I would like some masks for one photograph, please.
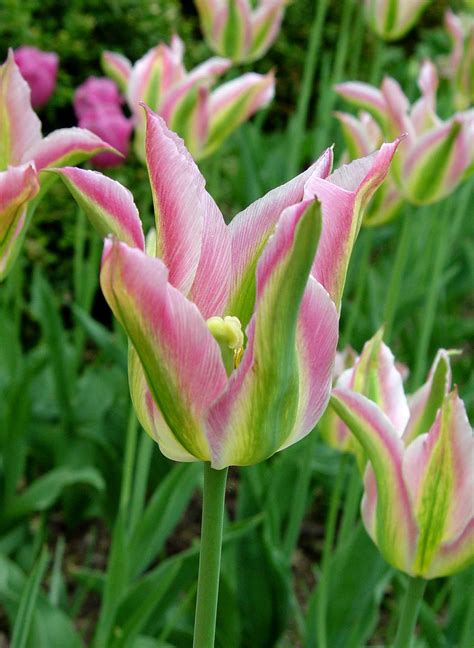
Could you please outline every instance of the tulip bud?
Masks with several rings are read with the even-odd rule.
[[[103,108],[97,108],[86,113],[79,120],[79,127],[86,128],[100,137],[118,151],[123,154],[123,157],[111,152],[100,153],[92,158],[92,162],[98,166],[103,167],[110,167],[117,166],[123,163],[129,152],[129,144],[131,135],[133,128],[133,120],[126,117],[118,110],[105,107]]]
[[[365,0],[367,20],[372,28],[379,36],[388,41],[397,40],[401,38],[415,25],[425,8],[429,4],[430,0]]]
[[[474,485],[474,440],[462,400],[458,396],[457,389],[450,391],[449,354],[442,350],[438,355],[426,383],[410,400],[410,417],[406,426],[400,426],[383,413],[382,408],[364,396],[344,387],[335,389],[331,401],[336,412],[348,426],[366,452],[369,462],[365,475],[365,493],[362,505],[363,520],[369,534],[387,561],[398,569],[412,576],[431,578],[449,575],[468,566],[474,559],[474,500],[472,496]]]
[[[261,58],[273,43],[279,32],[284,11],[287,0],[260,0],[254,10],[248,0],[194,0],[200,17],[201,27],[209,46],[217,53],[237,63],[249,62]]]
[[[14,59],[19,68],[22,75],[30,87],[31,93],[31,103],[34,108],[40,108],[47,102],[55,89],[59,62],[57,54],[53,52],[44,52],[34,47],[28,46],[22,46],[14,51]]]
[[[474,19],[471,15],[465,14],[458,16],[448,9],[445,15],[445,26],[452,42],[451,54],[443,61],[441,66],[443,76],[451,81],[454,94],[454,101],[457,109],[462,110],[467,108],[474,103]]]
[[[97,108],[97,106],[121,109],[119,108],[123,103],[123,99],[120,94],[116,84],[111,79],[95,77],[90,77],[75,90],[73,105],[76,116],[79,120],[86,114]]]

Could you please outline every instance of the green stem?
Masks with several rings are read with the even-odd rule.
[[[366,281],[361,279],[367,277],[370,263],[370,256],[374,234],[374,230],[370,229],[363,233],[363,241],[360,242],[363,244],[360,261],[357,270],[357,275],[359,279],[356,287],[354,299],[350,309],[342,338],[341,348],[345,348],[350,342],[355,326],[360,320],[361,309],[365,292],[367,286]]]
[[[127,429],[125,453],[122,474],[122,478],[120,498],[120,508],[127,519],[128,517],[127,510],[130,504],[133,474],[136,452],[138,425],[138,421],[133,406],[130,409]]]
[[[214,470],[209,463],[204,463],[204,481],[201,538],[197,599],[193,648],[213,648],[214,644],[218,594],[221,553],[224,509],[227,469],[221,470]]]
[[[315,15],[312,26],[308,46],[308,51],[306,56],[301,89],[298,100],[294,123],[289,126],[292,130],[290,142],[290,148],[288,156],[288,177],[293,177],[296,173],[298,169],[301,150],[301,145],[305,128],[311,94],[313,89],[317,58],[319,52],[325,18],[329,0],[317,0],[314,2],[315,10]]]
[[[338,537],[338,545],[343,543],[348,539],[351,532],[354,528],[360,501],[362,490],[362,482],[360,473],[356,462],[354,462],[352,468],[344,504],[342,519],[340,530]]]
[[[297,543],[308,500],[308,495],[311,479],[311,470],[313,458],[316,450],[317,433],[314,430],[309,437],[306,450],[299,468],[298,475],[295,487],[293,501],[290,511],[289,518],[283,545],[284,555],[290,560]]]
[[[318,604],[316,612],[317,622],[317,644],[318,648],[328,648],[326,623],[328,599],[329,564],[333,546],[336,531],[337,515],[339,508],[346,469],[347,459],[347,454],[343,453],[340,458],[338,471],[331,495],[323,548],[321,562],[321,579],[318,586],[319,592]]]
[[[401,280],[404,272],[411,240],[411,213],[406,213],[403,218],[402,230],[398,242],[395,259],[388,289],[383,316],[384,324],[384,338],[387,344],[389,343],[400,292]]]
[[[426,580],[421,578],[410,578],[403,605],[396,636],[393,648],[409,648],[412,644],[412,640],[419,611],[426,585]]]

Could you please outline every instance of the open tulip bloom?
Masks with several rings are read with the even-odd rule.
[[[448,195],[474,171],[474,110],[459,112],[444,122],[436,114],[436,92],[438,84],[436,69],[428,59],[422,65],[418,81],[422,96],[411,106],[397,81],[390,77],[384,78],[380,90],[362,82],[347,82],[336,85],[336,92],[359,108],[370,113],[379,125],[384,139],[406,134],[392,170],[392,176],[403,197],[414,204],[428,204],[436,202]],[[350,128],[352,138],[360,137],[354,124],[346,123],[346,135]]]
[[[102,151],[110,149],[101,139],[89,131],[78,128],[60,129],[43,138],[41,134],[41,123],[31,106],[29,86],[22,76],[10,50],[7,61],[0,67],[0,262],[0,280],[4,279],[10,270],[20,250],[33,209],[46,190],[48,183],[46,177],[40,172],[49,167],[76,164]]]
[[[404,395],[401,377],[398,373],[389,350],[377,337],[367,344],[361,358],[369,356],[367,345],[376,352],[372,368],[358,367],[341,376],[331,398],[331,405],[354,435],[365,453],[368,463],[365,475],[365,493],[362,504],[362,515],[367,531],[388,562],[409,575],[426,579],[449,575],[469,565],[474,559],[474,440],[462,400],[458,397],[457,388],[451,389],[451,375],[449,353],[443,350],[438,353],[425,384],[408,399]]]
[[[200,19],[201,27],[209,46],[217,53],[228,58],[237,63],[249,62],[261,58],[273,43],[279,32],[287,0],[258,0],[254,9],[250,0],[195,0]]]
[[[135,147],[137,155],[145,161],[146,156],[144,139],[145,133],[145,117],[140,105],[142,101],[163,117],[169,127],[183,138],[187,147],[195,159],[201,159],[213,153],[238,126],[271,101],[274,94],[274,76],[272,72],[266,75],[248,73],[223,84],[214,90],[210,90],[216,79],[231,67],[232,63],[229,59],[213,57],[190,71],[186,71],[183,63],[184,45],[180,38],[174,35],[170,46],[162,43],[153,48],[133,66],[124,56],[111,52],[104,52],[102,62],[105,72],[115,80],[126,95],[129,106],[136,119],[136,132]]]
[[[213,646],[226,470],[226,466],[257,464],[307,435],[325,410],[330,394],[332,369],[336,351],[340,302],[349,258],[360,227],[361,211],[385,176],[398,142],[383,145],[377,152],[331,174],[332,150],[328,149],[310,169],[253,203],[226,225],[217,205],[205,189],[205,182],[182,140],[169,130],[161,117],[146,109],[146,157],[152,189],[156,221],[156,241],[151,236],[146,251],[141,222],[131,194],[118,183],[98,173],[72,168],[56,170],[100,233],[114,235],[106,239],[101,270],[101,286],[108,303],[129,336],[129,380],[132,399],[139,421],[167,457],[179,461],[205,461],[202,539],[194,646]]]

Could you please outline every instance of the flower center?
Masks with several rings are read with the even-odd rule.
[[[234,316],[225,316],[224,318],[217,316],[207,319],[207,325],[211,333],[218,343],[223,347],[227,347],[233,351],[233,365],[234,369],[238,367],[243,354],[244,337],[240,320]]]

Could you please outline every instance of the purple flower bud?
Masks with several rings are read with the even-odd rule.
[[[116,83],[110,79],[95,77],[89,77],[83,84],[76,89],[73,104],[76,115],[79,120],[90,111],[103,106],[119,109],[123,103],[123,99],[120,94]]]
[[[31,102],[33,107],[36,108],[43,106],[48,100],[55,89],[59,62],[57,54],[53,52],[44,52],[32,46],[22,46],[14,51],[14,59],[19,68],[22,75],[30,87],[31,93]]]
[[[130,139],[133,128],[133,120],[125,117],[118,107],[104,105],[102,106],[97,106],[84,114],[79,120],[79,127],[88,129],[119,151],[124,157],[108,152],[98,154],[92,158],[92,162],[98,166],[103,167],[110,167],[117,166],[123,163],[125,157],[128,155]]]

